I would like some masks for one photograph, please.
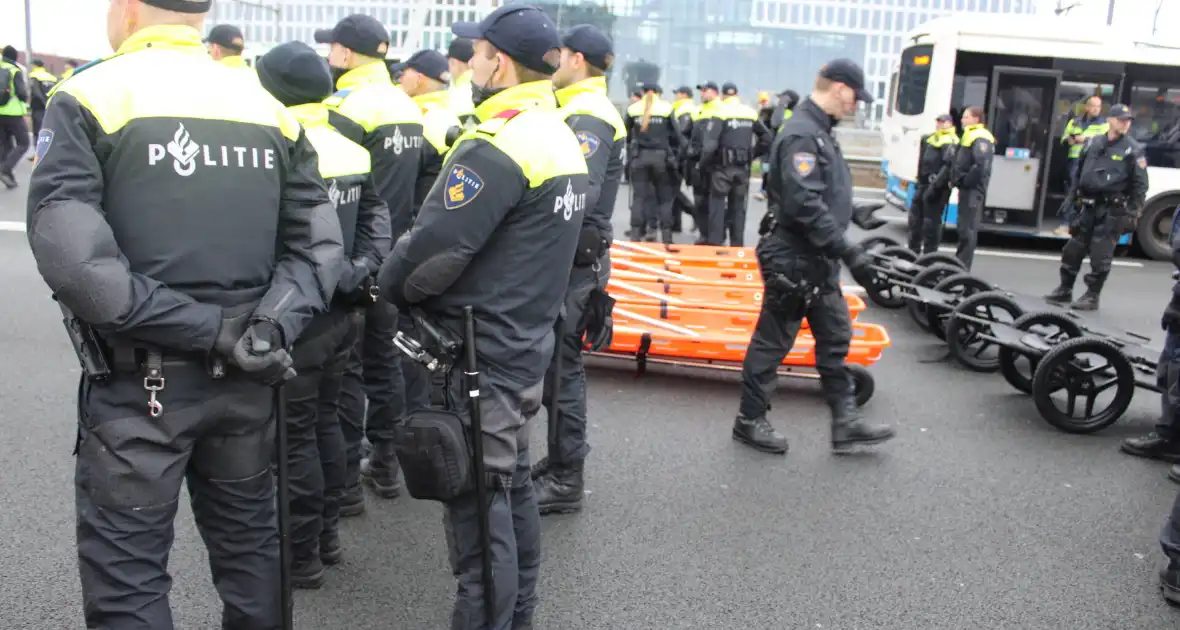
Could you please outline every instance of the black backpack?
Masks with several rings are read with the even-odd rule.
[[[5,64],[0,64],[0,106],[7,105],[12,97],[13,80],[14,74],[12,66]]]

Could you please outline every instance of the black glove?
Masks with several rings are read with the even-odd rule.
[[[257,305],[255,301],[235,307],[223,309],[222,314],[221,326],[212,349],[214,354],[227,358],[232,358],[235,347],[248,328],[254,310]]]
[[[269,321],[254,321],[237,343],[233,352],[233,361],[251,379],[273,386],[297,376],[291,366],[293,362],[291,356],[283,346],[282,333],[276,325]]]
[[[859,228],[866,230],[874,230],[887,224],[887,221],[873,216],[875,212],[883,207],[876,204],[856,204],[853,209],[852,220]]]
[[[582,316],[581,328],[586,329],[585,348],[592,352],[599,352],[609,347],[613,337],[613,310],[616,300],[605,291],[597,288],[590,293],[586,308]]]
[[[873,263],[873,258],[862,248],[858,246],[854,246],[843,255],[842,259],[849,269],[853,277],[859,284],[867,289],[874,288],[877,284],[877,277],[875,272],[872,267]]]
[[[1161,328],[1165,331],[1171,332],[1174,331],[1180,332],[1180,307],[1170,302],[1166,307],[1161,318]]]
[[[769,233],[774,229],[775,219],[771,212],[766,212],[760,222],[758,232],[759,236],[764,236]]]

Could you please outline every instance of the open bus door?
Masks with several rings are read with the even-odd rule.
[[[1009,225],[1022,230],[1041,231],[1044,216],[1050,166],[1055,141],[1053,125],[1062,73],[1058,70],[998,66],[993,69],[986,124],[996,138],[991,177],[987,191],[982,223],[1000,228]]]

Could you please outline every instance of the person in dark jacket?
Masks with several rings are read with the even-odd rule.
[[[28,127],[25,121],[29,99],[29,94],[24,70],[17,62],[18,53],[13,46],[5,46],[0,57],[0,77],[6,77],[6,85],[0,85],[0,89],[8,96],[6,102],[0,104],[0,183],[11,189],[18,186],[13,170],[28,150],[30,145]]]
[[[704,232],[707,244],[725,245],[727,233],[729,246],[740,247],[744,245],[750,171],[753,160],[768,151],[773,138],[771,132],[758,121],[757,112],[740,101],[736,84],[727,83],[722,86],[723,101],[705,125],[698,170],[707,175],[709,195],[707,228]]]
[[[985,201],[986,193],[990,178],[995,139],[985,125],[983,109],[973,106],[965,109],[962,117],[963,135],[957,150],[952,171],[952,183],[959,191],[957,224],[958,242],[956,255],[969,271],[973,262]]]
[[[1159,435],[1152,434],[1134,449],[1128,449],[1125,441],[1123,451],[1173,462],[1180,461],[1180,399],[1180,211],[1173,216],[1170,237],[1175,280],[1170,300],[1161,316],[1161,327],[1166,333],[1165,345],[1158,362],[1158,385],[1161,391],[1162,415],[1158,428]],[[1180,606],[1180,493],[1177,494],[1169,517],[1160,534],[1160,544],[1169,564],[1160,572],[1160,587],[1163,597],[1172,605]],[[1180,464],[1174,464],[1168,474],[1170,480],[1180,484]]]
[[[658,239],[667,244],[673,243],[673,205],[676,191],[673,176],[681,138],[676,123],[672,105],[658,96],[663,91],[657,84],[644,84],[644,99],[632,104],[624,117],[629,168],[634,189],[630,236],[633,240],[654,242]]]
[[[960,141],[957,135],[952,117],[948,114],[941,114],[936,121],[936,131],[924,139],[920,156],[918,176],[911,206],[908,225],[909,248],[917,254],[937,251],[941,241],[945,209],[949,199],[951,173]]]
[[[41,129],[46,107],[48,103],[50,93],[59,80],[46,70],[43,60],[35,59],[32,64],[33,67],[29,74],[30,99],[29,103],[30,115],[33,125],[33,137],[37,137]]]

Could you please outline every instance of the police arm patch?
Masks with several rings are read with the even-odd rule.
[[[1146,169],[1148,165],[1146,160],[1145,157],[1139,157],[1137,160],[1137,164],[1139,168],[1144,169]]]
[[[817,162],[817,158],[814,154],[805,152],[800,152],[793,155],[792,162],[794,169],[801,177],[806,177],[811,174],[814,170]]]
[[[584,158],[589,158],[597,151],[602,141],[593,133],[585,131],[578,131],[576,135],[581,147]]]
[[[38,135],[35,151],[35,163],[39,163],[45,156],[49,150],[53,142],[56,133],[50,129],[42,129]]]
[[[474,171],[460,164],[453,164],[448,172],[443,192],[443,204],[445,209],[454,210],[463,207],[475,199],[482,191],[485,184],[481,177]]]

